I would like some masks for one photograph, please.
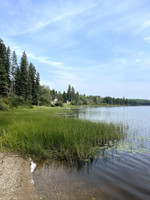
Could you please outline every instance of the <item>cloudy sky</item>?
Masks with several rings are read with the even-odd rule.
[[[150,0],[57,0],[0,0],[0,37],[6,45],[11,47],[12,50],[15,50],[18,56],[18,60],[24,50],[26,51],[28,57],[28,61],[33,63],[40,74],[42,84],[49,85],[51,89],[55,89],[61,91],[67,90],[68,84],[73,85],[76,90],[83,94],[90,95],[95,95],[134,98],[145,98],[150,99]]]

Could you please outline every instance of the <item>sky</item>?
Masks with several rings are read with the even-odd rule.
[[[32,62],[40,74],[41,83],[62,92],[67,90],[69,84],[73,86],[80,94],[119,97],[134,98],[150,99],[150,0],[57,0],[0,0],[0,37],[7,46],[10,46],[12,51],[15,50],[18,56],[18,64],[23,51],[25,50],[28,58],[28,62]]]

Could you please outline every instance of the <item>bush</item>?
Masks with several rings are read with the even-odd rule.
[[[0,99],[0,109],[1,111],[5,111],[9,110],[9,106],[5,103],[4,104],[3,100]]]
[[[23,97],[21,96],[16,96],[14,95],[10,97],[10,99],[12,107],[16,107],[25,105],[26,103]]]
[[[47,99],[43,97],[41,97],[39,103],[40,106],[50,106],[50,101]]]
[[[71,101],[71,105],[76,105],[76,102],[75,101]]]
[[[61,101],[57,101],[55,104],[55,106],[58,106],[63,107],[63,102]]]

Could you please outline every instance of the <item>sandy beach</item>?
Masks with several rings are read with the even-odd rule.
[[[0,153],[0,200],[39,200],[39,198],[37,197],[34,185],[32,178],[32,174],[30,172],[30,162],[29,158],[23,158],[20,156],[16,154],[6,153]]]

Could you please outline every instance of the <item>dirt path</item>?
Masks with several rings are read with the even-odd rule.
[[[36,194],[34,186],[32,182],[32,176],[30,172],[30,164],[29,160],[21,158],[19,155],[16,155],[8,153],[1,153],[0,151],[0,200],[38,200],[38,198]]]

